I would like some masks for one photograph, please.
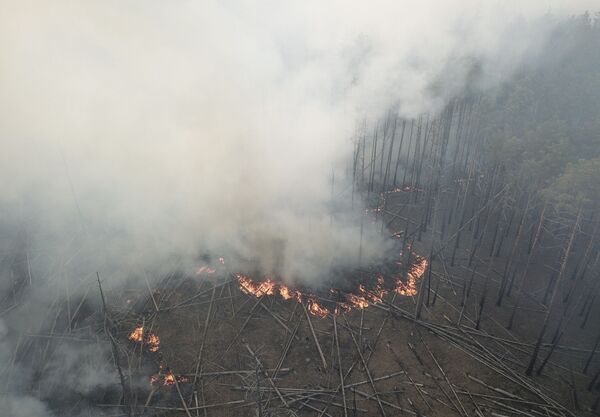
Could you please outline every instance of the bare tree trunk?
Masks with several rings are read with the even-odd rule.
[[[384,194],[387,190],[387,185],[389,180],[390,168],[392,159],[393,149],[395,142],[396,135],[397,117],[395,117],[393,126],[392,131],[392,136],[390,141],[390,145],[388,151],[388,156],[383,183],[382,190],[381,190]]]
[[[378,132],[379,130],[377,124],[375,127],[373,145],[372,144],[371,159],[370,173],[369,186],[368,191],[369,193],[374,191],[374,185],[376,165],[377,148],[378,138]]]
[[[497,306],[501,306],[503,298],[505,294],[507,285],[508,277],[508,273],[509,269],[513,262],[522,233],[524,222],[525,216],[528,210],[530,205],[531,197],[528,197],[526,206],[524,210],[524,213],[517,229],[517,233],[515,237],[511,251],[506,263],[498,295]]]
[[[118,357],[118,349],[112,331],[112,325],[109,318],[104,295],[99,275],[97,271],[97,280],[101,297],[104,320],[104,330],[108,337],[111,344],[112,354],[115,365],[117,369],[122,389],[122,393],[123,403],[126,408],[128,417],[132,415],[132,411],[129,402],[129,394],[126,388],[125,380]]]
[[[564,252],[563,259],[557,279],[552,294],[542,327],[535,346],[528,366],[526,370],[527,375],[531,377],[538,355],[548,325],[558,288],[563,278],[571,250],[577,231],[581,217],[582,211],[580,208],[566,248]]]
[[[402,129],[400,142],[397,154],[396,166],[395,167],[393,182],[393,187],[396,187],[398,171],[401,157],[401,153],[405,134],[406,122],[407,121],[403,120],[402,125]]]
[[[596,340],[589,356],[584,367],[583,372],[585,374],[587,374],[590,365],[592,361],[597,349],[600,344],[600,333],[596,339]]]
[[[405,185],[407,172],[408,172],[409,162],[413,138],[414,122],[415,124],[414,118],[411,122],[411,125],[409,139],[408,148],[406,157],[406,161],[404,169],[402,183],[402,187],[406,186]]]

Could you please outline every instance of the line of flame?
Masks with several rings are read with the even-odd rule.
[[[299,303],[305,302],[310,313],[315,316],[324,318],[331,312],[324,306],[319,304],[317,295],[310,294],[304,294],[283,284],[268,278],[262,281],[255,281],[248,277],[239,273],[235,275],[240,289],[243,293],[257,297],[279,295],[285,300],[294,300]],[[346,301],[337,302],[333,314],[349,311],[353,308],[364,309],[373,304],[380,304],[389,291],[384,288],[384,277],[379,277],[374,289],[368,290],[360,283],[355,293],[344,294]],[[403,282],[399,276],[396,280],[393,291],[404,296],[415,296],[417,292],[417,283],[426,271],[428,264],[427,260],[415,254],[417,261],[412,265],[407,273],[407,281]],[[339,293],[337,289],[331,289],[330,292]]]

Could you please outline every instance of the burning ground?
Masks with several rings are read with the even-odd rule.
[[[565,381],[550,375],[534,382],[515,370],[526,357],[524,329],[509,333],[497,322],[508,318],[501,308],[484,317],[485,329],[477,329],[471,316],[451,301],[458,288],[448,279],[456,269],[447,264],[448,278],[437,274],[439,280],[429,292],[424,280],[430,267],[420,254],[426,250],[413,234],[408,240],[413,247],[388,263],[346,273],[346,287],[313,288],[286,284],[284,280],[228,271],[226,259],[213,267],[199,266],[195,276],[172,275],[151,292],[138,289],[127,294],[127,311],[119,325],[122,341],[134,355],[131,378],[145,382],[127,394],[133,410],[150,415],[207,415],[222,416],[287,415],[326,416],[365,415],[478,416],[497,411],[507,413],[497,415],[530,415],[574,416],[565,405],[572,401]],[[408,191],[396,193],[388,203],[392,208],[415,195]],[[414,313],[421,293],[426,320],[416,318]],[[563,360],[572,361],[580,353],[563,351]],[[112,406],[125,412],[129,405]],[[581,393],[578,402],[589,401]],[[461,328],[454,325],[458,320],[464,321]]]
[[[47,377],[58,377],[69,387],[80,384],[80,391],[38,381],[41,397],[58,409],[80,407],[99,415],[182,416],[316,416],[376,415],[443,416],[520,415],[574,417],[573,408],[594,401],[580,385],[576,392],[571,380],[561,378],[566,366],[575,366],[587,357],[590,351],[571,347],[573,341],[592,343],[577,326],[570,327],[544,377],[533,380],[520,373],[531,347],[530,328],[520,326],[509,332],[502,324],[510,318],[507,310],[498,308],[483,314],[481,325],[477,324],[477,304],[460,305],[462,267],[438,259],[432,272],[425,256],[430,236],[419,228],[389,232],[397,253],[387,261],[344,271],[322,286],[293,285],[283,278],[247,271],[232,271],[226,258],[203,259],[188,275],[174,271],[157,284],[133,285],[124,290],[103,289],[101,276],[93,290],[101,290],[107,310],[95,309],[84,299],[72,300],[70,326],[68,305],[64,304],[44,334],[26,334],[22,349],[8,369],[20,379],[18,364],[29,352],[43,354],[43,349],[60,349],[68,360],[47,364]],[[375,197],[369,216],[393,226],[400,208],[406,219],[420,213],[407,205],[423,189],[406,188]],[[72,361],[72,344],[83,345],[92,356]],[[23,398],[26,409],[52,413],[42,404]],[[533,311],[537,305],[528,299],[523,308]],[[417,304],[423,303],[422,318],[416,318]],[[474,284],[472,291],[480,295],[485,288]],[[93,367],[94,380],[86,380],[84,376]],[[455,256],[468,259],[468,250]],[[540,275],[542,264],[532,272]],[[487,264],[475,261],[478,269]],[[581,380],[574,370],[573,381]],[[9,405],[17,410],[19,401]]]
[[[293,311],[299,308],[305,312],[308,321],[312,315],[318,320],[347,314],[355,310],[362,310],[383,304],[388,295],[413,296],[417,295],[417,283],[423,276],[427,268],[427,260],[407,248],[385,264],[366,266],[358,270],[341,271],[332,277],[331,282],[343,285],[343,287],[332,287],[323,289],[286,285],[282,279],[266,277],[259,279],[252,279],[240,273],[230,273],[222,256],[215,268],[204,266],[197,267],[195,278],[177,282],[170,295],[180,294],[180,285],[194,285],[196,291],[200,290],[200,295],[205,295],[204,286],[211,286],[211,310],[215,301],[214,297],[217,289],[223,294],[223,288],[227,287],[231,302],[233,316],[235,317],[235,309],[233,301],[232,287],[237,287],[234,293],[239,292],[257,299],[255,306],[277,303],[294,304]],[[141,352],[153,353],[158,363],[158,372],[149,376],[149,382],[153,387],[161,385],[168,386],[190,383],[188,376],[176,376],[165,365],[162,358],[160,338],[144,324],[135,327],[126,337],[129,341],[139,346]],[[185,308],[193,304],[188,303],[198,298],[197,294],[191,298],[180,300],[175,308]],[[156,313],[162,310],[152,293],[151,297]],[[290,330],[279,318],[277,321],[286,329]],[[135,302],[129,297],[125,303],[130,304]],[[263,302],[263,297],[272,300]],[[199,377],[194,374],[194,382]]]
[[[267,277],[259,280],[255,280],[239,273],[234,274],[240,289],[244,293],[260,298],[264,296],[278,296],[285,300],[292,300],[301,304],[305,304],[309,313],[318,317],[323,318],[330,314],[338,315],[343,312],[347,313],[354,309],[364,309],[373,304],[380,304],[388,294],[393,293],[405,296],[413,296],[417,294],[417,282],[423,275],[427,267],[427,259],[413,253],[408,257],[410,264],[402,269],[402,251],[398,258],[385,264],[373,266],[360,271],[338,272],[343,277],[333,278],[334,282],[340,282],[344,283],[344,288],[331,287],[322,294],[308,288],[291,287],[278,280]]]
[[[600,19],[592,13],[566,19],[570,12],[582,13],[588,0],[548,0],[544,0],[512,3],[474,0],[403,2],[383,0],[348,7],[347,3],[214,1],[165,3],[156,0],[87,2],[24,0],[3,3],[0,18],[0,139],[0,376],[0,412],[14,417],[151,416],[351,416],[365,415],[570,417],[597,414],[600,409],[599,321],[599,118]]]
[[[411,251],[386,264],[346,272],[345,287],[317,289],[287,285],[275,278],[252,279],[239,273],[228,273],[225,261],[217,268],[199,267],[195,278],[175,277],[164,283],[165,287],[148,297],[140,295],[133,308],[141,313],[138,323],[127,335],[131,348],[138,351],[141,359],[155,365],[155,370],[146,375],[137,375],[148,380],[147,397],[138,399],[146,404],[146,413],[160,412],[161,408],[193,412],[206,409],[212,415],[251,415],[255,414],[252,390],[261,389],[259,385],[274,379],[288,380],[316,386],[331,380],[330,372],[339,358],[332,354],[332,339],[322,336],[333,333],[340,337],[338,354],[353,354],[353,342],[367,345],[367,336],[375,325],[374,317],[379,317],[391,300],[416,296],[417,285],[427,269],[427,260]],[[284,403],[290,406],[296,402],[289,392],[275,394],[287,398]],[[360,329],[353,329],[347,320],[360,317]],[[204,324],[194,318],[197,307],[204,312]],[[204,408],[213,399],[221,402]],[[281,357],[277,347],[282,347],[286,350]],[[193,400],[183,405],[182,398]],[[148,367],[140,367],[140,371],[148,372]],[[270,409],[270,399],[263,407]],[[231,370],[240,365],[244,370]],[[274,403],[283,400],[273,397]]]

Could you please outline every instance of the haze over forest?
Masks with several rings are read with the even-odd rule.
[[[334,284],[354,286],[354,277],[339,284],[340,276],[395,262],[399,251],[407,269],[413,255],[428,265],[411,295],[415,324],[433,291],[455,301],[454,307],[438,314],[459,314],[458,329],[469,301],[480,310],[472,318],[478,332],[484,311],[527,335],[527,356],[516,360],[529,377],[541,362],[539,350],[563,338],[591,356],[582,375],[592,376],[589,398],[597,396],[598,306],[593,302],[600,289],[600,246],[597,232],[600,191],[600,13],[593,1],[426,1],[411,5],[381,0],[365,3],[208,1],[168,4],[154,1],[56,2],[0,2],[0,312],[0,374],[7,383],[0,390],[0,408],[13,417],[117,415],[97,404],[117,401],[125,415],[156,415],[132,405],[135,391],[145,389],[146,379],[116,370],[136,349],[128,350],[123,322],[155,320],[160,310],[154,295],[179,291],[171,279],[204,285],[198,268],[225,273],[214,280],[222,285],[236,273],[275,278],[291,288],[311,289],[320,297]],[[119,305],[121,296],[136,287],[153,302],[156,311]],[[207,313],[198,313],[198,323],[210,323],[215,290]],[[576,317],[584,317],[579,335],[567,330]],[[520,308],[541,313],[529,325]],[[598,400],[580,408],[590,415],[598,412]],[[233,312],[246,305],[230,294]],[[192,390],[197,395],[198,364]],[[280,324],[284,314],[270,313]]]

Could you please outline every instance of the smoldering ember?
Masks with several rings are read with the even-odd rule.
[[[327,2],[297,1],[80,1],[0,0],[0,417],[251,416],[579,417],[600,415],[600,11],[596,0],[500,0]]]

